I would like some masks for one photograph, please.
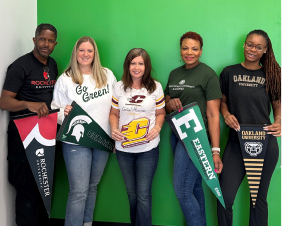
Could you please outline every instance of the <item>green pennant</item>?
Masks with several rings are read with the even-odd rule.
[[[94,121],[74,100],[71,105],[73,107],[69,115],[65,117],[64,121],[55,139],[58,140],[72,143],[77,144],[88,147],[93,148],[99,149],[105,151],[112,152],[114,148],[114,141],[99,125],[99,124]]]
[[[168,123],[176,135],[183,143],[191,159],[200,173],[202,177],[208,186],[219,200],[225,209],[225,205],[219,182],[216,174],[214,170],[214,163],[212,157],[211,148],[208,140],[206,131],[205,127],[199,106],[195,102],[190,104],[183,107],[183,111],[180,112],[176,111],[166,116],[165,119]]]

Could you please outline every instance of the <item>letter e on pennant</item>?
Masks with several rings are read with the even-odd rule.
[[[174,118],[172,118],[172,122],[173,122],[179,135],[181,140],[185,139],[187,136],[187,134],[181,130],[180,126],[184,124],[187,127],[185,128],[190,128],[190,126],[189,121],[194,120],[194,121],[196,125],[194,128],[194,131],[197,132],[203,129],[200,122],[197,117],[193,109],[190,109],[188,114],[185,115],[178,119]]]

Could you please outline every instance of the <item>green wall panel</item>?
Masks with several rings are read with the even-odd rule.
[[[165,87],[170,71],[183,64],[180,60],[179,41],[182,34],[188,31],[194,31],[200,34],[204,39],[203,53],[201,60],[213,68],[218,75],[225,66],[238,63],[243,61],[243,44],[246,34],[254,29],[263,29],[268,33],[272,41],[276,59],[280,64],[281,56],[281,0],[254,0],[250,2],[243,0],[214,0],[210,1],[200,0],[172,1],[160,0],[128,1],[116,0],[54,0],[50,2],[38,0],[38,24],[44,22],[52,23],[58,30],[58,43],[52,56],[57,60],[60,75],[68,64],[74,44],[78,38],[85,35],[92,36],[97,43],[102,65],[111,69],[119,81],[122,75],[122,67],[125,57],[129,50],[135,47],[141,47],[147,50],[151,57],[157,80]],[[153,205],[152,212],[154,225],[185,225],[185,221],[173,189],[172,182],[173,159],[169,141],[171,131],[165,123],[161,131],[160,157],[158,168],[154,179],[152,192],[153,196]],[[122,175],[119,169],[115,154],[111,154],[99,186],[94,217],[94,221],[101,221],[129,223],[129,204]],[[68,193],[68,181],[60,144],[57,148],[52,212],[51,217],[56,218],[64,218]],[[268,196],[269,208],[269,225],[277,226],[281,224],[281,168],[280,158],[271,182]],[[247,225],[249,216],[249,188],[245,179],[237,194],[234,206],[234,225]],[[203,184],[206,197],[207,225],[217,225],[216,210],[216,200],[206,185]],[[221,143],[222,153],[226,144],[228,129],[221,117]]]

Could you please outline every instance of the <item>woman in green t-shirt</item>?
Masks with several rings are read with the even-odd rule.
[[[180,112],[184,106],[193,102],[197,102],[200,108],[205,126],[208,132],[210,142],[213,148],[213,159],[216,173],[221,173],[223,166],[219,154],[220,124],[219,109],[222,96],[218,78],[214,70],[199,60],[202,54],[203,41],[201,36],[194,32],[187,32],[180,38],[180,49],[181,57],[185,64],[175,69],[170,73],[168,82],[165,91],[166,109],[168,113],[178,110]],[[204,193],[202,187],[202,177],[190,158],[182,144],[176,137],[174,133],[171,134],[171,145],[174,157],[173,183],[175,192],[188,225],[206,225],[205,204]]]

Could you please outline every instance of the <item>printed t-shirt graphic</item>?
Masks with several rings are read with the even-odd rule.
[[[163,91],[161,85],[156,81],[156,90],[150,95],[145,88],[139,89],[133,89],[135,88],[128,89],[125,93],[123,86],[123,82],[119,81],[116,85],[113,91],[112,103],[112,107],[120,110],[120,114],[119,129],[124,136],[124,140],[121,142],[116,141],[116,149],[121,151],[132,152],[144,152],[150,150],[158,145],[159,141],[159,137],[158,137],[151,141],[146,140],[146,136],[155,125],[156,113],[156,109],[160,109],[163,108],[165,104]]]

